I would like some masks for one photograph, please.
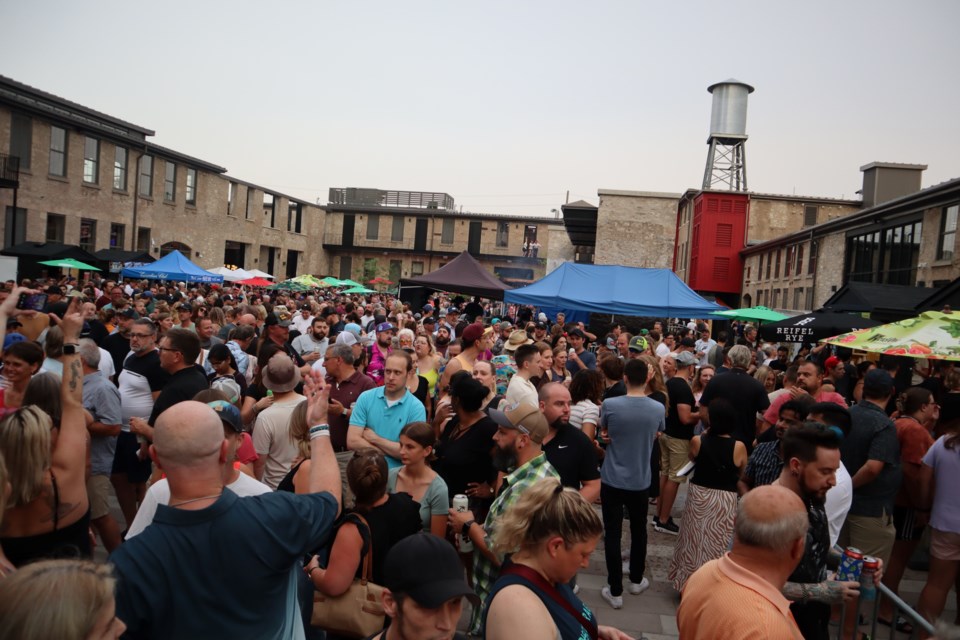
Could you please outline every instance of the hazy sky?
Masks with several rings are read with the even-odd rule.
[[[598,188],[678,192],[701,185],[712,102],[706,86],[731,77],[753,84],[747,123],[748,184],[754,191],[852,198],[861,185],[859,166],[875,160],[929,164],[923,186],[960,176],[960,37],[960,4],[957,0],[604,2],[320,1],[229,2],[168,0],[160,2],[0,1],[4,40],[0,74],[157,131],[154,142],[226,167],[231,175],[302,198],[326,202],[329,186],[448,192],[467,210],[545,216],[569,198],[597,202]]]

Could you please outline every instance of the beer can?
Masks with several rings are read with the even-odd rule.
[[[844,550],[836,576],[837,581],[859,581],[860,579],[864,561],[863,554],[859,549],[852,547],[848,547]]]
[[[862,568],[860,580],[860,597],[864,600],[874,600],[876,597],[877,589],[874,580],[880,564],[877,558],[870,556],[864,556],[862,563]]]
[[[464,494],[456,494],[452,500],[452,507],[458,512],[462,513],[467,511],[469,502],[468,497]],[[456,533],[459,540],[459,550],[463,553],[468,553],[473,551],[474,545],[468,536],[462,536],[458,530]]]

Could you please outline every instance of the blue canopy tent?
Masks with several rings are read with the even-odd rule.
[[[124,268],[121,273],[121,277],[156,280],[166,280],[199,283],[209,283],[218,284],[223,282],[223,276],[214,274],[201,268],[193,263],[179,251],[175,250],[151,264],[141,267]]]
[[[642,317],[668,317],[701,318],[725,308],[700,297],[669,269],[650,269],[619,266],[576,264],[567,262],[540,280],[528,286],[511,290],[505,292],[505,302],[563,309],[572,309],[605,314],[615,314]]]

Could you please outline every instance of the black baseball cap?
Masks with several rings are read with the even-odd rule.
[[[394,545],[387,554],[383,570],[384,585],[394,593],[401,593],[413,599],[419,606],[435,610],[454,598],[466,597],[477,607],[481,601],[464,579],[463,566],[453,546],[445,540],[435,535],[421,532],[407,537]]]

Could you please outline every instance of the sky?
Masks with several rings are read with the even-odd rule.
[[[652,1],[367,1],[363,2],[166,0],[159,2],[35,0],[0,3],[5,55],[0,60],[0,74],[155,131],[153,142],[227,168],[230,175],[290,195],[325,204],[330,186],[448,192],[465,211],[548,217],[568,199],[598,203],[597,189],[679,192],[700,186],[706,160],[711,104],[707,86],[733,77],[755,87],[748,106],[746,156],[749,188],[758,192],[855,199],[861,184],[860,166],[875,161],[928,164],[923,187],[960,176],[959,2],[955,0]]]

